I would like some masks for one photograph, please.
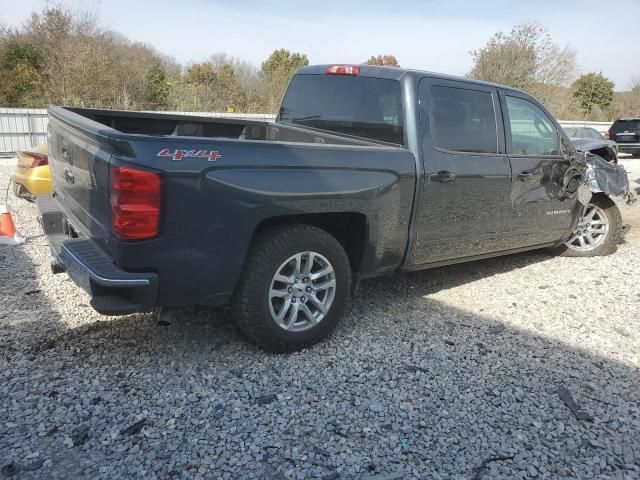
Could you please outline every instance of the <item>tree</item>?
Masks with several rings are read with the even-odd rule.
[[[235,70],[231,63],[223,63],[217,71],[216,89],[224,109],[229,109],[232,111],[241,110],[244,106],[245,101],[243,92],[236,77]]]
[[[37,106],[38,99],[42,94],[42,80],[41,76],[42,58],[35,46],[21,39],[12,38],[5,42],[0,51],[0,104],[7,106]]]
[[[194,63],[187,68],[184,78],[186,82],[194,85],[205,86],[214,86],[216,79],[216,75],[211,62]]]
[[[613,98],[613,93],[614,83],[609,80],[600,73],[591,72],[583,75],[576,80],[573,85],[574,90],[573,97],[578,103],[579,107],[584,115],[590,115],[595,107],[599,107],[603,111],[611,105]]]
[[[381,66],[394,67],[399,68],[400,66],[395,56],[391,55],[380,55],[376,56],[371,56],[368,60],[363,63],[369,65]]]
[[[269,111],[274,112],[278,106],[287,84],[294,73],[299,68],[309,64],[308,58],[305,54],[297,53],[292,53],[285,49],[276,50],[262,63],[260,72],[267,84],[267,102],[266,106]]]
[[[160,65],[154,65],[148,70],[145,78],[144,97],[147,108],[154,110],[163,108],[167,106],[167,102],[169,95],[169,85],[166,80],[166,76]]]
[[[637,116],[640,112],[640,78],[632,80],[631,90],[629,95],[630,99],[630,110],[629,115],[633,115]]]
[[[85,106],[115,108],[143,108],[145,104],[144,93],[146,73],[154,65],[161,65],[166,75],[172,79],[180,73],[176,63],[147,45],[130,41],[120,34],[101,28],[93,14],[56,7],[32,13],[28,21],[19,29],[0,29],[0,102],[4,105],[35,107],[43,107],[50,103],[74,106]],[[12,48],[12,44],[19,45],[18,49]]]
[[[509,34],[499,32],[494,35],[483,48],[470,52],[473,58],[473,67],[468,76],[475,79],[483,80],[515,87],[536,94],[546,86],[567,86],[574,77],[576,69],[576,52],[566,47],[562,49],[552,41],[546,29],[536,23],[515,26]]]

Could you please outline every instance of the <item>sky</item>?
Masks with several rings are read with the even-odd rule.
[[[258,65],[275,49],[282,48],[307,54],[311,63],[361,63],[372,55],[393,53],[403,67],[460,75],[467,73],[473,64],[469,51],[482,47],[496,31],[510,31],[514,25],[535,21],[545,26],[557,44],[575,48],[580,72],[599,71],[615,82],[615,90],[628,90],[633,79],[640,79],[640,64],[637,60],[640,0],[615,0],[615,8],[603,0],[368,0],[329,0],[317,1],[273,0],[179,0],[64,0],[55,4],[96,12],[102,27],[119,32],[133,40],[145,42],[182,63],[204,60],[215,53],[223,52]],[[33,12],[53,3],[42,0],[0,0],[0,25],[19,26]]]

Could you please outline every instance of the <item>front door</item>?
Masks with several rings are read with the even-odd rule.
[[[411,254],[410,264],[420,265],[493,252],[508,248],[507,221],[511,214],[511,169],[505,150],[503,127],[497,88],[461,81],[424,78],[419,85],[420,107],[421,151],[425,174],[423,192],[417,215],[416,238]]]
[[[563,187],[567,180],[566,174],[571,165],[572,148],[561,143],[568,142],[546,112],[529,97],[515,92],[508,91],[501,94],[506,132],[506,143],[513,174],[512,189],[513,217],[512,222],[514,246],[521,247],[553,242],[563,237],[571,227],[575,214],[577,197],[567,198]]]

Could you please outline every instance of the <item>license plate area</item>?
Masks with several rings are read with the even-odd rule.
[[[621,142],[632,142],[636,141],[636,134],[617,134],[616,139],[616,141]]]

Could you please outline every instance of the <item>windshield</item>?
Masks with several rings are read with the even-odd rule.
[[[403,120],[401,86],[399,81],[367,77],[330,75],[295,75],[291,82],[282,103],[279,114],[279,121],[398,144],[403,144]]]

